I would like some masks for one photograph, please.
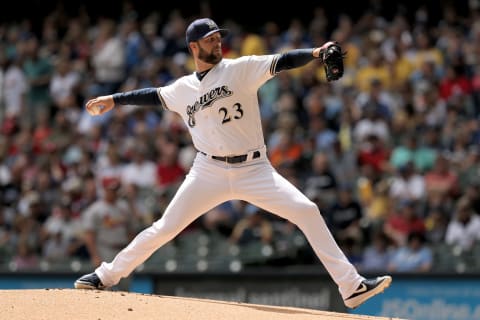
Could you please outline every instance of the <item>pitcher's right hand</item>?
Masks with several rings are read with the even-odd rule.
[[[86,109],[89,114],[93,116],[104,114],[114,108],[115,104],[112,95],[108,95],[104,96],[100,96],[96,98],[89,100],[86,104]]]

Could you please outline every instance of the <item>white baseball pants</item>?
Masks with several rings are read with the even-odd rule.
[[[229,164],[212,159],[200,153],[196,157],[190,171],[160,219],[138,234],[127,247],[120,251],[111,263],[103,262],[95,271],[105,286],[109,287],[118,283],[122,277],[127,277],[134,269],[145,261],[160,247],[172,239],[191,223],[207,211],[226,201],[235,199],[243,200],[292,222],[303,232],[316,254],[334,281],[338,286],[341,296],[345,298],[355,291],[363,279],[338,246],[326,225],[317,206],[292,184],[286,179],[276,172],[262,151],[262,157],[239,164]]]

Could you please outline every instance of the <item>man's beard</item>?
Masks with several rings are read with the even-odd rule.
[[[222,55],[221,54],[217,55],[215,53],[211,52],[209,53],[205,50],[199,45],[199,49],[198,58],[204,62],[210,64],[215,64],[219,63],[222,59]]]

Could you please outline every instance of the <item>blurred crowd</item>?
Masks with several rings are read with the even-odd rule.
[[[425,7],[416,8],[413,20],[400,11],[389,20],[369,9],[357,19],[342,14],[334,21],[322,7],[315,7],[311,21],[292,19],[284,30],[273,19],[253,33],[229,18],[216,23],[231,30],[223,45],[225,57],[232,58],[244,55],[279,53],[289,49],[319,46],[329,40],[338,41],[347,52],[344,77],[337,82],[327,83],[321,62],[315,61],[301,68],[282,73],[265,84],[258,93],[269,157],[277,170],[317,203],[334,236],[350,260],[364,270],[427,272],[433,267],[433,246],[447,243],[468,251],[480,239],[480,8],[473,0],[467,17],[458,15],[453,7],[445,6],[441,19],[432,22]],[[37,268],[43,260],[53,262],[72,258],[83,259],[97,265],[103,259],[109,259],[139,231],[159,218],[189,168],[196,153],[184,124],[175,113],[163,112],[154,106],[124,106],[100,117],[91,117],[84,110],[84,103],[93,96],[146,87],[159,87],[194,70],[185,41],[185,28],[194,17],[185,17],[175,10],[163,16],[157,12],[140,18],[132,3],[127,2],[118,18],[92,18],[82,9],[72,18],[59,9],[44,17],[40,30],[34,30],[30,20],[0,23],[0,262],[14,270]],[[240,201],[231,201],[214,208],[189,227],[222,234],[226,241],[241,244],[250,241],[272,242],[276,235],[292,233],[296,226]]]

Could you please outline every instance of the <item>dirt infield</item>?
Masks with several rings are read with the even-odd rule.
[[[337,320],[344,319],[351,320],[358,319],[385,320],[390,318],[354,315],[288,307],[279,307],[201,299],[140,294],[117,291],[95,291],[68,289],[26,289],[22,290],[0,290],[0,318],[12,320],[55,320],[59,319],[80,320],[146,320],[151,319],[174,320],[216,320],[220,319],[241,320],[273,319],[278,320],[286,319],[305,320],[309,319],[322,320],[330,319]]]

